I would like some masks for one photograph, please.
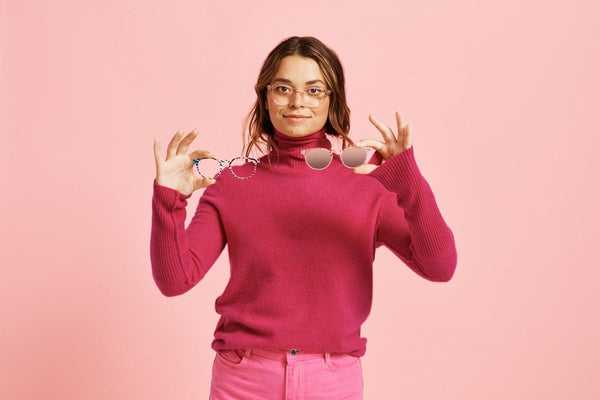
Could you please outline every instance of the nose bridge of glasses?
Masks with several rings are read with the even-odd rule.
[[[296,88],[292,88],[290,94],[289,92],[288,101],[290,103],[295,103],[298,101],[298,97],[302,102],[305,102],[307,98],[305,95],[306,95],[306,91],[304,89]],[[299,96],[295,96],[296,93],[299,93]]]

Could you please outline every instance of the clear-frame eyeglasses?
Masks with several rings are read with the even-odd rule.
[[[219,172],[212,176],[213,179],[219,176],[222,172],[224,163],[227,163],[232,175],[239,179],[247,179],[253,176],[256,171],[257,166],[260,161],[259,159],[244,156],[240,156],[229,160],[221,160],[213,157],[209,157],[194,159],[193,161],[199,174],[204,178],[208,177],[202,173],[200,166],[200,162],[205,160],[201,169],[206,173],[207,170],[214,169],[216,163],[218,163]],[[234,162],[237,164],[234,166],[242,166],[247,162],[251,162],[254,168],[250,169],[242,169],[236,174],[233,169]]]
[[[268,85],[267,88],[271,93],[274,102],[280,105],[288,105],[293,94],[297,91],[301,91],[304,105],[311,108],[317,107],[323,102],[326,97],[330,95],[332,91],[318,86],[312,86],[304,89],[294,88],[293,86],[284,84],[278,84],[276,85]]]
[[[327,168],[330,164],[334,154],[341,154],[341,162],[348,168],[354,168],[366,163],[368,154],[373,149],[369,147],[350,146],[341,151],[324,148],[320,147],[307,149],[303,149],[301,153],[304,157],[307,164],[311,169],[320,170]]]

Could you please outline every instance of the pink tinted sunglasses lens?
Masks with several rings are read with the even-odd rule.
[[[316,169],[323,169],[327,167],[331,161],[332,158],[329,150],[322,148],[314,148],[316,149],[311,149],[307,151],[305,155],[305,159],[307,163],[311,168]]]
[[[346,166],[350,168],[354,168],[364,163],[365,162],[367,153],[365,149],[361,147],[350,147],[345,149],[342,153],[342,161]]]

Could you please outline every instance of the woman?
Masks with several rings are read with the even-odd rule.
[[[198,133],[195,129],[182,139],[180,131],[170,140],[164,160],[157,139],[154,146],[157,174],[154,183],[151,255],[153,278],[164,296],[181,295],[200,282],[227,244],[232,275],[223,293],[215,301],[215,310],[221,315],[211,347],[216,351],[212,372],[211,399],[278,399],[291,398],[362,399],[363,387],[361,356],[365,355],[367,339],[360,336],[360,327],[370,313],[372,298],[372,267],[376,248],[384,244],[405,264],[428,281],[448,281],[454,273],[457,258],[453,234],[442,218],[431,189],[416,165],[409,130],[397,113],[398,135],[370,115],[370,120],[385,140],[364,140],[356,144],[348,137],[350,112],[346,104],[343,68],[335,53],[314,37],[290,37],[278,44],[265,60],[256,85],[257,100],[249,115],[247,157],[252,147],[264,142],[269,151],[259,159],[251,159],[243,165],[225,169],[215,178],[197,178],[193,171],[194,162],[214,156],[206,150],[187,151]],[[184,228],[187,200],[198,188],[205,188],[188,229]],[[333,152],[330,138],[342,140],[344,153]],[[368,163],[362,148],[376,151]]]

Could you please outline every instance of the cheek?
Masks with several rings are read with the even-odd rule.
[[[271,112],[274,116],[278,115],[279,112],[282,106],[272,102],[273,101],[268,101],[268,109],[270,114]]]
[[[329,106],[328,105],[319,111],[319,116],[324,119],[327,119],[328,115]]]
[[[320,113],[325,119],[327,118],[330,104],[330,101],[328,100],[323,104],[322,109]]]

